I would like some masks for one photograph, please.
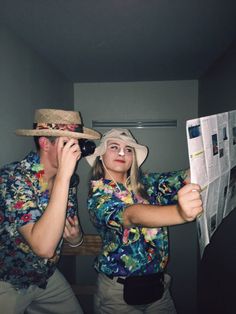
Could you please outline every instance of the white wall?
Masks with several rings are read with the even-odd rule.
[[[74,85],[74,91],[75,109],[81,112],[85,126],[92,127],[92,120],[115,120],[144,119],[177,119],[178,123],[178,128],[171,128],[133,129],[131,130],[140,143],[145,143],[150,149],[149,156],[143,167],[143,170],[154,171],[165,171],[186,168],[188,167],[188,160],[185,127],[186,120],[197,117],[198,107],[198,85],[197,81],[171,81],[167,82],[145,82],[123,83],[78,83]],[[176,300],[179,313],[193,314],[195,310],[195,306],[197,255],[197,237],[195,227],[195,222],[187,225],[170,228],[171,252],[171,260],[169,266],[169,270],[173,277],[173,293]],[[81,180],[79,188],[79,206],[81,214],[81,220],[86,233],[95,233],[88,216],[86,202],[88,174],[89,168],[85,160],[81,160],[78,168]],[[87,281],[91,280],[90,275],[85,270],[87,263],[91,264],[93,262],[80,259],[78,266],[78,281],[82,282],[85,275]],[[96,129],[102,133],[107,129]]]
[[[18,128],[31,128],[33,121],[33,113],[36,108],[54,108],[58,107],[70,109],[73,109],[73,84],[67,80],[42,58],[38,55],[24,42],[8,29],[1,26],[0,29],[0,123],[1,127],[0,140],[1,144],[0,165],[19,159],[25,156],[29,149],[33,147],[32,142],[32,138],[18,137],[14,135],[14,130]]]

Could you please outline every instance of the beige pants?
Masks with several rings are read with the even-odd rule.
[[[70,286],[61,273],[57,269],[54,274],[50,278],[47,285],[46,289],[41,289],[35,286],[30,286],[27,290],[23,291],[16,291],[12,285],[6,282],[0,281],[0,313],[5,314],[76,314],[82,314],[83,312]]]
[[[165,274],[165,290],[163,295],[161,299],[157,301],[147,305],[133,306],[127,304],[123,299],[123,284],[118,283],[115,279],[109,279],[106,275],[99,273],[97,281],[97,293],[95,294],[94,307],[94,313],[99,314],[140,314],[144,313],[149,314],[176,314],[175,307],[169,291],[170,280],[170,276]]]

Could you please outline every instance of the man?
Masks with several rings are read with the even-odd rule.
[[[60,314],[84,313],[70,287],[60,272],[55,268],[60,255],[63,236],[73,246],[81,245],[83,236],[77,216],[76,185],[71,186],[71,181],[78,161],[81,157],[81,150],[78,140],[85,139],[97,139],[101,136],[95,131],[82,126],[79,112],[49,109],[40,109],[35,112],[34,130],[17,130],[16,134],[24,136],[34,136],[38,152],[30,152],[22,161],[13,163],[4,167],[0,171],[0,296],[1,312],[5,314],[32,313],[37,314],[50,313]]]

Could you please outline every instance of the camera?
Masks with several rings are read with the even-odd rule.
[[[96,144],[92,141],[90,141],[86,139],[79,139],[78,143],[79,143],[80,148],[81,152],[81,157],[85,157],[94,153],[96,146]]]

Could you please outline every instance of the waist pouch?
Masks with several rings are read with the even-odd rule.
[[[164,273],[158,273],[142,276],[134,276],[126,277],[123,284],[124,284],[123,297],[125,302],[130,305],[142,305],[151,303],[161,299],[164,291]]]

